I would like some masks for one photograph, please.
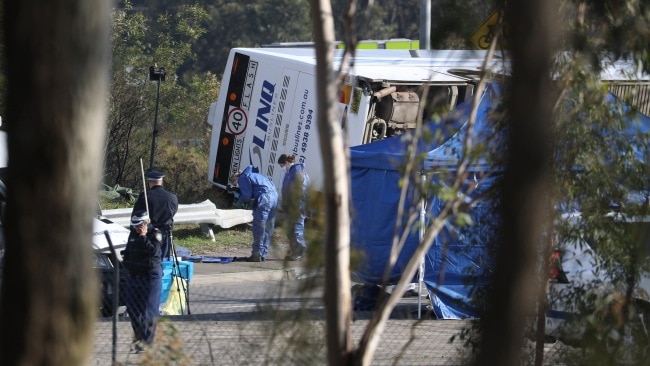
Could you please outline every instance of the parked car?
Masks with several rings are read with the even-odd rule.
[[[113,300],[116,290],[114,277],[116,273],[119,275],[120,288],[123,289],[126,281],[127,271],[122,267],[120,251],[124,249],[128,240],[129,230],[105,218],[98,216],[93,219],[93,229],[92,244],[94,261],[93,266],[97,271],[99,276],[101,287],[101,292],[100,305],[99,309],[101,316],[110,316],[113,314],[114,304]],[[6,199],[6,187],[1,178],[2,174],[0,170],[0,283],[4,259],[5,237],[3,227],[4,210]],[[108,232],[115,250],[117,257],[114,259],[104,233],[104,231]],[[121,290],[118,302],[118,312],[123,312],[125,303],[124,301],[123,290]]]
[[[94,262],[93,266],[98,272],[101,283],[101,294],[100,311],[101,315],[106,316],[112,315],[114,307],[113,302],[114,295],[116,288],[114,285],[114,278],[115,270],[119,268],[120,283],[124,285],[126,278],[126,270],[122,268],[120,251],[125,248],[129,233],[129,230],[105,218],[100,216],[102,210],[99,210],[98,215],[94,218],[92,243]],[[5,238],[3,226],[7,193],[6,181],[8,157],[6,146],[7,146],[7,136],[5,131],[0,128],[0,282],[4,258]],[[113,259],[109,246],[104,234],[104,230],[108,232],[117,254],[117,259]],[[118,310],[124,308],[124,301],[122,295],[118,300]]]
[[[117,289],[115,285],[115,276],[119,276],[119,284],[118,313],[123,312],[125,304],[124,297],[124,291],[127,275],[127,271],[123,266],[120,252],[125,249],[129,234],[129,230],[101,216],[93,218],[93,232],[92,239],[94,262],[93,266],[98,272],[100,276],[101,290],[101,296],[100,311],[102,316],[111,316],[115,308],[114,297]],[[114,258],[105,233],[109,236],[115,252],[115,258]]]
[[[639,273],[637,278],[631,277],[623,270],[623,266],[604,255],[598,238],[584,238],[566,241],[554,249],[551,262],[551,281],[549,287],[549,305],[546,318],[546,334],[570,344],[577,344],[602,340],[609,350],[618,353],[619,360],[628,357],[636,359],[650,355],[650,274],[647,267],[650,256],[650,217],[631,218],[618,214],[611,214],[616,230],[630,235],[624,245],[639,244],[631,256]],[[623,306],[628,291],[632,294],[633,304],[628,314]],[[578,220],[580,215],[574,215],[567,220]]]

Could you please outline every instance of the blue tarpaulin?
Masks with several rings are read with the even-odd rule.
[[[399,183],[403,176],[400,168],[406,161],[411,133],[351,148],[352,211],[351,243],[354,249],[358,249],[364,257],[360,266],[352,272],[355,280],[368,284],[380,284],[389,259],[396,224],[399,201],[401,191]],[[425,256],[424,281],[432,297],[433,309],[437,317],[443,319],[474,317],[479,315],[473,299],[474,291],[484,289],[488,282],[492,266],[490,240],[498,221],[493,200],[484,200],[468,211],[473,221],[473,226],[458,226],[450,221],[435,240]],[[473,99],[469,99],[462,103],[440,122],[429,122],[424,129],[430,131],[429,137],[418,140],[417,153],[425,156],[418,168],[425,174],[427,181],[443,184],[452,178],[462,156]],[[471,136],[473,142],[483,144],[485,154],[474,159],[469,166],[470,175],[461,191],[469,192],[467,199],[472,199],[494,185],[500,174],[500,169],[489,164],[487,155],[503,152],[503,133],[495,133],[497,129],[492,121],[491,114],[500,109],[500,87],[496,84],[489,84],[479,100],[474,128]],[[395,283],[400,278],[404,268],[420,242],[419,235],[415,227],[408,237],[388,278],[389,283]],[[445,203],[437,197],[427,197],[427,215],[435,218]],[[640,122],[628,123],[630,132],[647,132],[650,125],[650,117],[639,115]],[[404,206],[410,208],[416,207],[420,199],[413,187],[409,187],[409,194]],[[616,98],[609,94],[607,101],[611,102]],[[643,159],[643,155],[637,152],[637,157]]]

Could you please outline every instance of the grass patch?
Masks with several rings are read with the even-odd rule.
[[[219,227],[213,227],[213,232],[215,236],[215,241],[213,242],[207,233],[203,231],[199,224],[190,224],[186,225],[175,225],[174,232],[174,243],[186,248],[192,252],[192,255],[223,255],[228,252],[230,256],[235,251],[241,252],[240,256],[250,251],[252,240],[253,240],[251,226],[248,224],[243,224],[227,229],[223,229]],[[284,256],[288,242],[281,223],[277,223],[275,228],[272,240],[271,247],[280,248],[280,253]]]
[[[207,232],[204,232],[199,225],[195,224],[189,225],[176,225],[174,229],[174,243],[189,249],[195,255],[211,254],[241,248],[249,248],[252,241],[252,235],[250,226],[246,224],[227,229],[222,229],[214,226],[213,231],[216,241],[212,241]]]

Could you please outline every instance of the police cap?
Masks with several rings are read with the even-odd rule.
[[[146,223],[149,221],[149,217],[147,211],[136,211],[131,218],[131,223],[129,224],[133,227],[143,225],[141,224]]]
[[[164,176],[164,174],[160,172],[156,171],[148,171],[145,175],[147,180],[161,180]]]

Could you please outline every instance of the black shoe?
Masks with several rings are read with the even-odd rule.
[[[139,344],[141,341],[142,340],[134,339],[131,344],[130,347],[130,351],[135,353],[140,346]]]
[[[265,259],[258,256],[250,255],[252,256],[246,257],[235,257],[233,258],[233,262],[261,262]]]
[[[131,351],[137,354],[144,352],[145,352],[150,345],[146,344],[145,342],[141,340],[136,340],[138,341],[134,341],[131,346]]]
[[[250,255],[252,256],[242,258],[242,261],[249,262],[260,262],[264,261],[264,258],[263,258],[258,255]]]

